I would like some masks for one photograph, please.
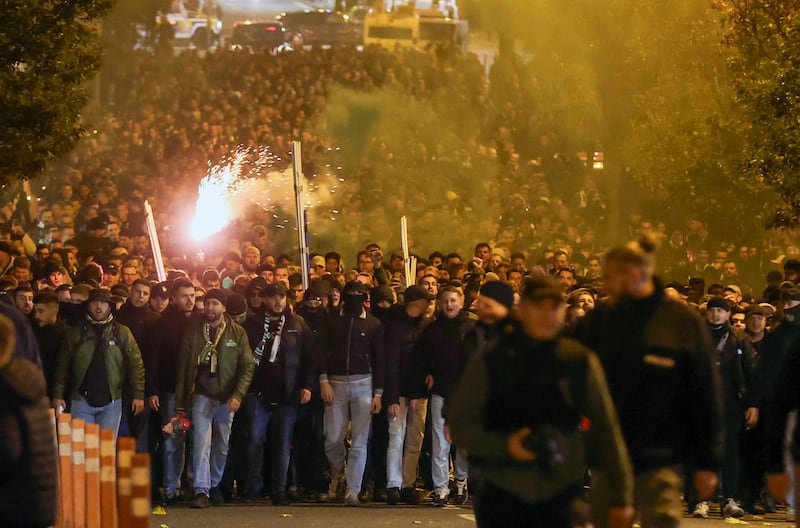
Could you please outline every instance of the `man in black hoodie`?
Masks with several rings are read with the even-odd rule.
[[[655,245],[649,238],[610,249],[604,260],[604,282],[609,298],[581,322],[576,335],[584,344],[596,351],[607,375],[609,388],[615,403],[635,473],[635,506],[642,516],[641,528],[678,526],[682,518],[682,495],[681,466],[695,467],[694,484],[701,500],[709,498],[715,490],[723,449],[720,394],[718,370],[712,360],[713,350],[708,329],[703,320],[682,303],[668,299],[654,279],[655,260],[653,256]],[[602,511],[608,509],[611,490],[603,474],[603,461],[591,461],[598,470],[593,472],[592,499],[598,528],[604,528]]]
[[[420,370],[419,377],[425,380],[425,388],[431,393],[432,447],[432,473],[434,488],[434,505],[445,506],[450,498],[449,473],[451,446],[445,430],[444,408],[460,379],[468,359],[465,338],[477,322],[477,317],[463,309],[465,295],[461,289],[453,286],[445,286],[439,294],[439,312],[435,321],[425,328],[417,348],[417,366]],[[467,502],[467,478],[468,468],[466,451],[459,448],[456,452],[454,471],[456,487],[456,503],[462,505]],[[421,394],[416,397],[425,397]]]
[[[424,316],[435,296],[420,285],[411,285],[405,290],[404,305],[396,305],[383,319],[385,338],[386,372],[386,384],[383,401],[387,408],[387,417],[389,421],[389,441],[387,453],[387,504],[397,504],[401,499],[408,504],[417,504],[419,500],[415,488],[417,466],[424,436],[427,411],[427,399],[417,397],[424,382],[414,364],[415,348],[425,324]]]
[[[358,495],[362,484],[372,414],[380,413],[384,384],[384,334],[380,322],[365,310],[366,292],[364,285],[357,281],[350,281],[345,286],[343,294],[343,306],[331,327],[331,334],[326,347],[321,346],[319,357],[319,370],[321,394],[326,404],[325,414],[326,452],[331,468],[331,480],[329,491],[331,498],[336,497],[344,474],[346,455],[347,465],[345,503],[350,506],[360,505]],[[348,430],[348,425],[351,425],[352,445],[348,453],[344,444]]]

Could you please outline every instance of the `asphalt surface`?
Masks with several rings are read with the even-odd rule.
[[[186,504],[168,508],[165,515],[154,515],[151,519],[151,528],[218,528],[225,527],[248,528],[264,527],[277,528],[348,528],[415,527],[432,526],[444,528],[466,528],[475,526],[474,517],[470,506],[437,508],[428,505],[391,507],[379,504],[372,504],[356,508],[349,508],[340,504],[326,505],[307,504],[285,507],[274,507],[265,501],[257,504],[236,504],[204,510],[190,510]],[[706,520],[686,518],[682,526],[686,528],[705,528],[715,526],[737,526],[720,518],[718,509]],[[743,521],[750,526],[760,527],[765,526],[788,527],[793,525],[785,522],[782,513],[763,517],[747,516]]]

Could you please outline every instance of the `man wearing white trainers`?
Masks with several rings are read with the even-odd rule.
[[[444,506],[448,503],[450,494],[449,477],[451,445],[447,437],[445,426],[446,413],[444,409],[453,391],[460,379],[468,358],[467,348],[464,341],[467,334],[475,326],[476,320],[475,316],[463,310],[464,302],[464,295],[461,289],[453,286],[447,286],[439,293],[439,303],[440,311],[433,322],[423,332],[418,349],[418,354],[422,377],[425,379],[427,390],[431,392],[432,446],[432,478],[434,486],[433,505]],[[456,489],[455,503],[463,505],[468,500],[467,482],[468,471],[467,454],[463,449],[457,449],[454,470]]]

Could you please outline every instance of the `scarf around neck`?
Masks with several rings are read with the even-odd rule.
[[[204,347],[198,359],[198,365],[202,363],[205,359],[209,361],[210,369],[210,374],[216,374],[218,367],[218,354],[217,347],[226,328],[226,322],[224,316],[221,323],[217,330],[215,338],[212,342],[210,337],[211,327],[209,322],[204,322],[203,327],[203,334],[205,341]]]

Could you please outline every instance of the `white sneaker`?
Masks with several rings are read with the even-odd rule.
[[[692,517],[697,518],[704,519],[708,519],[709,513],[709,503],[706,501],[702,501],[697,504],[692,512]]]
[[[722,509],[722,514],[723,518],[735,518],[737,519],[742,518],[746,515],[744,511],[738,504],[734,499],[730,498],[726,500]]]
[[[346,494],[345,492],[344,502],[346,506],[360,506],[360,502],[357,493],[351,490],[347,490]]]
[[[786,521],[792,523],[796,522],[796,516],[795,509],[790,507],[788,507],[786,513]]]

